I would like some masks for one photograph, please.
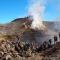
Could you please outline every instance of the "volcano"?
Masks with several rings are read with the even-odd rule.
[[[55,52],[55,55],[54,53],[56,49],[60,49],[59,44],[60,46],[60,29],[57,27],[60,27],[60,23],[58,22],[53,22],[43,21],[43,25],[46,27],[43,29],[37,28],[39,29],[35,28],[37,29],[33,28],[31,28],[31,25],[33,21],[32,19],[31,21],[29,17],[24,17],[26,18],[19,18],[15,19],[9,23],[1,25],[0,23],[0,54],[1,60],[8,58],[9,60],[9,58],[13,60],[17,59],[18,60],[25,58],[23,59],[27,60],[27,58],[28,56],[29,59],[28,60],[32,60],[35,59],[35,55],[36,57],[37,55],[36,60],[40,59],[39,60],[41,59],[42,60],[40,54],[40,53],[44,55],[44,57],[42,55],[43,58],[48,55],[49,53],[51,57],[51,53],[52,54],[54,54],[54,56],[57,54]],[[48,48],[49,40],[51,43],[52,47]],[[44,49],[43,45],[44,43],[47,45],[44,45],[45,46],[47,46],[46,50],[45,48],[44,50],[43,47]],[[41,52],[36,55],[36,51],[37,52],[39,51]],[[60,57],[60,52],[58,52],[57,55],[58,57],[58,53]],[[42,45],[42,48],[39,47],[41,47]],[[34,54],[33,56],[31,55]],[[38,23],[37,25],[39,25]],[[55,46],[56,44],[56,48]],[[21,47],[22,45],[22,49]],[[56,58],[56,57],[53,57],[55,58]]]
[[[53,22],[43,21],[43,24],[47,27],[43,30],[37,30],[39,29],[36,30],[31,28],[32,19],[31,21],[29,18],[30,17],[26,17],[24,18],[18,18],[7,24],[1,25],[0,26],[0,35],[19,35],[19,38],[22,34],[23,35],[22,39],[23,37],[23,41],[30,43],[30,42],[35,41],[35,43],[37,43],[41,45],[44,41],[49,41],[47,40],[52,39],[52,45],[54,42],[53,41],[53,37],[56,35],[58,38],[59,32],[60,30],[58,29],[56,29],[55,25],[59,25],[58,24],[58,21],[57,24],[54,24],[57,22]],[[41,28],[42,28],[42,27],[41,26]],[[58,40],[59,42],[59,39]]]

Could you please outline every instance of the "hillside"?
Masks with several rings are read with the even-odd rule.
[[[4,60],[10,60],[8,59],[15,60],[23,60],[21,59],[26,60],[40,60],[44,59],[45,60],[45,59],[50,60],[48,59],[53,60],[53,59],[58,60],[60,58],[59,53],[60,55],[60,48],[59,47],[60,43],[59,32],[60,30],[58,29],[56,30],[55,26],[55,22],[53,22],[43,21],[43,24],[47,27],[43,30],[35,30],[31,28],[32,19],[31,21],[29,18],[30,17],[26,17],[24,18],[18,18],[7,24],[1,25],[0,26],[0,59],[2,60],[6,59]],[[54,36],[57,37],[57,40],[55,45]],[[50,45],[49,40],[51,40],[51,44]],[[55,56],[56,56],[58,57],[56,58]],[[56,55],[54,54],[58,54]],[[52,57],[53,55],[54,57]]]
[[[24,24],[29,25],[31,26],[32,20],[29,19],[29,17],[24,17],[26,18],[18,18],[7,24],[1,25],[0,26],[0,31],[2,31],[8,33],[9,30],[10,32],[10,33],[14,30],[20,30],[24,28],[25,30],[24,25]],[[44,21],[44,26],[45,24],[47,28],[52,29],[53,29],[54,25],[54,22],[50,22]]]

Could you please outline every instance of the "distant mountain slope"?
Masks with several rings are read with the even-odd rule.
[[[24,22],[26,25],[31,25],[32,22],[33,21],[28,18],[30,17],[27,17],[23,18],[18,18],[7,24],[3,25],[0,26],[0,31],[2,31],[8,33],[10,30],[10,34],[13,30],[13,33],[16,29],[18,31],[24,28],[25,30],[24,26]],[[48,29],[54,29],[54,22],[50,22],[44,21],[43,22]]]
[[[28,26],[30,27],[32,22],[33,21],[28,18],[30,17],[26,17],[24,18],[19,18],[15,19],[11,22],[7,24],[1,25],[0,26],[0,34],[12,34],[19,33],[25,30],[25,29],[27,25]],[[54,26],[57,25],[58,27],[59,24],[57,23],[60,23],[60,22],[53,22],[47,21],[43,21],[43,23],[46,27],[46,29],[50,30],[51,33],[58,30],[60,31],[60,29],[58,29]],[[26,25],[26,26],[25,26],[25,25]]]

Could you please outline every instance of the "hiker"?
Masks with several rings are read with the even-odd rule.
[[[60,37],[60,31],[59,33],[59,39]]]
[[[49,49],[52,45],[51,42],[52,44],[52,39],[49,39],[48,43],[48,47]]]
[[[47,42],[45,40],[42,46],[42,48],[44,51],[47,47]]]
[[[28,43],[24,45],[24,50],[27,51],[29,49],[30,45],[29,43]]]
[[[34,50],[36,51],[37,52],[43,51],[42,50],[42,45]]]
[[[54,44],[57,42],[58,38],[57,36],[54,36]]]

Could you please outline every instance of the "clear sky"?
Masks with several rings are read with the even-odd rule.
[[[27,10],[28,4],[28,0],[0,0],[0,23],[7,23],[13,20],[14,19],[19,17],[23,17],[28,16],[28,8]],[[53,19],[60,17],[60,0],[48,0],[48,3],[47,1],[45,12],[43,18],[44,16],[44,20],[49,20],[47,21],[51,20],[55,20]]]

